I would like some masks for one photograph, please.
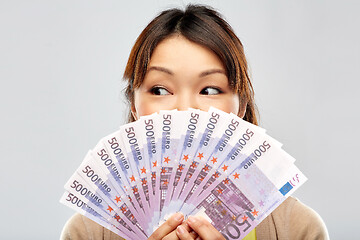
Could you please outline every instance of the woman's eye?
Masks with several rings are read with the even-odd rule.
[[[164,88],[162,87],[153,87],[150,91],[152,94],[157,95],[170,95],[170,92]]]
[[[205,95],[216,95],[222,93],[221,90],[218,89],[214,87],[207,87],[203,89],[202,89],[200,93],[200,94]]]

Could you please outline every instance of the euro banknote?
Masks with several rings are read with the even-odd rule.
[[[186,218],[191,215],[198,215],[205,218],[227,239],[242,239],[289,196],[307,180],[303,174],[295,165],[295,159],[282,149],[282,144],[267,134],[266,130],[243,120],[234,114],[224,112],[211,106],[208,111],[193,109],[185,111],[167,110],[141,117],[137,121],[120,126],[118,130],[102,138],[88,153],[65,185],[65,192],[61,198],[60,202],[126,239],[146,239],[175,212],[183,212]]]

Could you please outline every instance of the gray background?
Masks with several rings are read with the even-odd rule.
[[[159,11],[171,6],[184,6],[188,1],[142,1],[40,0],[34,1],[0,0],[0,60],[1,164],[0,173],[1,191],[0,210],[1,239],[57,239],[66,220],[72,215],[73,211],[58,203],[63,185],[80,163],[89,148],[93,147],[101,137],[117,129],[124,121],[125,104],[121,96],[123,87],[121,78],[131,47],[139,33]],[[262,124],[273,137],[284,143],[284,148],[297,159],[296,164],[310,179],[295,195],[316,210],[323,218],[333,239],[356,239],[359,222],[359,180],[358,176],[359,162],[359,95],[358,91],[360,43],[359,23],[360,19],[358,1],[288,1],[205,1],[219,10],[233,27],[244,45],[250,66]]]

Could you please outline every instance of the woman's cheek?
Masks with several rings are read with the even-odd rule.
[[[203,98],[200,105],[201,105],[200,109],[206,111],[211,107],[211,106],[221,110],[228,113],[233,112],[231,113],[237,114],[239,110],[239,98],[235,95],[228,95],[226,96],[222,95],[224,96],[215,97]]]
[[[152,114],[161,110],[169,110],[177,108],[171,105],[173,105],[171,101],[171,99],[164,97],[149,97],[147,98],[141,98],[135,99],[135,106],[136,112],[139,117],[141,116],[148,115]]]

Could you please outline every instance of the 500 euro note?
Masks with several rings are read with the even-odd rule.
[[[144,161],[148,162],[150,166],[149,171],[151,171],[151,181],[153,192],[153,202],[151,205],[150,215],[152,213],[151,219],[147,227],[147,231],[151,232],[155,225],[157,226],[160,216],[160,191],[157,189],[160,189],[160,182],[161,158],[161,144],[159,144],[161,141],[161,133],[159,130],[159,124],[158,122],[160,118],[157,113],[145,116],[140,117],[139,130],[143,132],[144,137],[140,139],[143,147],[144,156]]]
[[[176,167],[178,165],[181,147],[182,141],[183,143],[184,124],[182,124],[181,112],[174,110],[167,111],[160,111],[159,115],[160,115],[161,149],[161,160],[160,183],[159,189],[160,191],[160,211],[162,215],[165,212],[163,208],[166,207],[171,199],[170,196],[173,185],[170,183],[174,181]]]
[[[274,147],[265,154],[257,158],[256,162],[250,165],[247,163],[253,159],[253,154],[247,157],[224,178],[215,177],[212,184],[205,189],[199,196],[186,204],[182,210],[185,213],[189,215],[201,215],[210,221],[223,235],[227,239],[241,239],[248,233],[278,206],[294,191],[306,181],[307,179],[296,166],[292,164],[291,160],[284,159],[280,149]],[[263,167],[269,165],[269,161],[272,162],[271,168],[264,172]],[[279,161],[271,161],[274,157],[283,160]]]
[[[143,201],[146,201],[145,197],[141,198],[141,193],[144,195],[143,191],[139,191],[140,179],[136,178],[133,172],[134,166],[131,166],[127,156],[126,151],[122,143],[122,137],[119,130],[116,132],[105,137],[102,141],[105,146],[107,150],[107,153],[112,160],[113,158],[122,176],[120,186],[124,189],[128,196],[128,198],[131,202],[132,206],[136,209],[136,217],[141,224],[141,226],[145,226],[146,222],[145,212],[143,208]]]
[[[203,130],[207,113],[197,109],[190,109],[181,114],[183,124],[186,126],[179,142],[179,149],[180,153],[179,155],[178,164],[174,166],[174,170],[171,175],[169,193],[166,198],[165,204],[163,210],[163,218],[167,218],[169,214],[171,215],[174,211],[179,210],[181,205],[177,200],[182,186],[182,184],[185,178],[184,169],[187,169],[193,161],[195,153],[198,148],[200,140],[199,136]]]
[[[180,211],[187,215],[200,215],[206,218],[228,239],[241,239],[307,179],[293,164],[295,159],[281,149],[282,144],[266,134],[264,129],[244,121],[236,115],[227,113],[211,107],[207,112],[195,109],[186,111],[168,110],[142,117],[135,122],[121,126],[119,130],[105,137],[89,152],[80,166],[65,185],[65,193],[61,199],[61,202],[118,234],[129,239],[146,239],[163,222],[175,212]]]
[[[110,221],[97,212],[87,204],[78,197],[72,193],[65,191],[61,198],[60,199],[60,203],[61,203],[79,213],[85,216],[95,222],[121,236],[131,239],[133,238],[133,234],[127,229],[117,227],[110,223],[112,221]]]
[[[129,162],[132,170],[132,175],[129,180],[136,182],[138,188],[133,188],[134,192],[139,192],[142,200],[143,206],[143,210],[145,214],[145,222],[147,223],[151,222],[151,215],[152,211],[150,211],[151,207],[155,204],[154,199],[153,191],[151,181],[151,171],[150,164],[144,156],[142,139],[143,135],[140,135],[144,132],[140,128],[141,121],[138,121],[122,126],[119,131],[122,137],[122,142]],[[145,224],[146,230],[148,228]]]
[[[107,220],[111,223],[119,222],[120,226],[116,226],[124,233],[129,236],[130,233],[134,233],[140,237],[144,237],[147,235],[142,234],[143,230],[135,218],[133,213],[129,209],[124,200],[123,202],[124,196],[118,194],[104,172],[99,167],[100,165],[96,164],[95,160],[92,156],[91,152],[89,152],[75,173],[65,185],[65,189],[72,194],[78,199],[96,211],[97,214],[101,215],[103,219]],[[66,199],[61,202],[69,204],[75,200],[69,201],[63,201],[68,199]],[[89,210],[89,208],[84,208],[85,210]],[[122,225],[125,229],[121,229]],[[127,228],[130,232],[126,232]]]

